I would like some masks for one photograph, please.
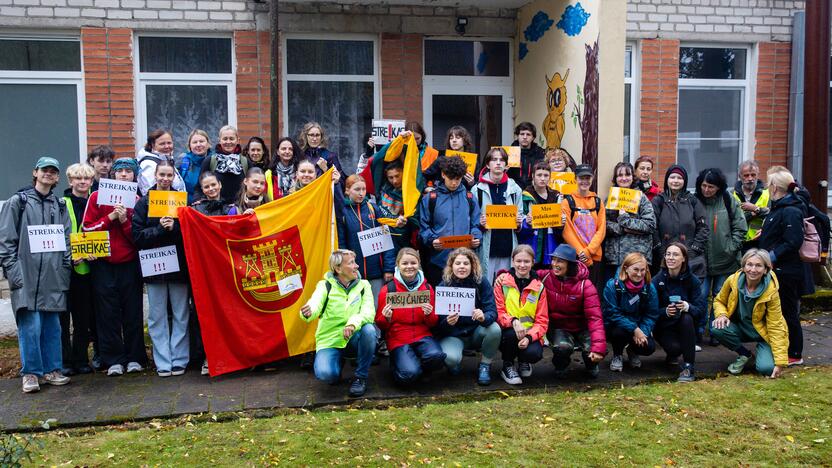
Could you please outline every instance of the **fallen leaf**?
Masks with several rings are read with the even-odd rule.
[[[794,443],[795,441],[794,437],[790,435],[787,435],[786,438],[789,442]]]
[[[382,454],[382,458],[386,461],[388,461],[392,458],[388,455],[384,454],[383,456]]]

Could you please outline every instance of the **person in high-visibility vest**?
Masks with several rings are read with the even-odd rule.
[[[753,160],[745,160],[738,167],[738,178],[732,195],[739,201],[747,222],[748,228],[744,243],[745,244],[754,239],[761,228],[766,217],[770,211],[770,195],[763,182],[758,178],[759,172],[759,164]],[[744,250],[748,249],[747,245]]]

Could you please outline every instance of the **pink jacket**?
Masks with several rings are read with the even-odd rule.
[[[589,330],[591,339],[591,351],[602,354],[606,353],[606,341],[600,299],[596,289],[589,279],[589,269],[582,263],[578,262],[578,274],[574,277],[560,279],[549,270],[540,270],[536,273],[542,279],[547,295],[550,330],[561,329],[573,333]]]

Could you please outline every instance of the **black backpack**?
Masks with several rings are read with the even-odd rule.
[[[325,311],[328,304],[329,295],[331,291],[332,285],[329,281],[325,281],[326,296],[322,304],[321,313],[320,311],[319,317],[322,316]],[[366,288],[362,288],[360,293],[360,297],[363,298]]]
[[[567,194],[564,197],[566,200],[570,209],[571,218],[574,219],[575,214],[578,210],[576,203],[572,195]],[[589,210],[591,212],[599,213],[601,205],[601,201],[599,197],[595,195],[595,207]]]

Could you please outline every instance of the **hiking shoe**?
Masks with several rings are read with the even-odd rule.
[[[33,374],[25,374],[22,378],[22,391],[25,393],[29,393],[38,392],[40,389],[37,376]]]
[[[622,355],[613,355],[612,359],[610,363],[610,371],[617,372],[621,372],[623,369],[623,359]]]
[[[367,379],[355,377],[351,383],[349,389],[349,397],[359,397],[363,396],[366,392],[367,386]]]
[[[123,375],[124,371],[124,367],[120,364],[115,364],[111,366],[110,366],[107,371],[107,376],[119,376]]]
[[[157,374],[158,376],[163,378],[170,377],[172,374],[170,370],[157,370]]]
[[[519,375],[524,378],[529,377],[532,375],[533,371],[533,365],[530,363],[523,362],[519,362]]]
[[[523,383],[521,377],[518,373],[513,364],[506,362],[503,366],[500,374],[503,380],[510,385],[519,385]]]
[[[683,365],[683,369],[679,375],[677,379],[678,382],[682,382],[686,383],[695,381],[695,377],[694,372],[693,365],[687,363]]]
[[[636,369],[641,368],[642,364],[641,360],[637,353],[630,347],[628,347],[627,350],[628,362],[631,368]]]
[[[478,367],[477,382],[480,385],[485,386],[490,385],[491,381],[490,368],[490,364],[481,362]]]
[[[60,371],[57,370],[44,374],[43,379],[44,383],[56,386],[66,385],[70,382],[70,378],[64,375]]]
[[[171,375],[176,376],[180,376],[184,374],[186,370],[184,367],[174,366],[171,371]]]
[[[730,374],[734,375],[738,375],[742,373],[745,366],[750,359],[749,356],[739,355],[734,362],[729,365],[727,369]]]
[[[797,358],[789,357],[788,360],[788,367],[800,365],[804,365],[804,360],[801,358]]]
[[[127,373],[135,373],[143,371],[145,369],[137,362],[129,362],[127,366]]]
[[[201,368],[201,375],[206,376],[204,375],[209,375],[209,371],[207,359],[206,360],[205,359]]]

